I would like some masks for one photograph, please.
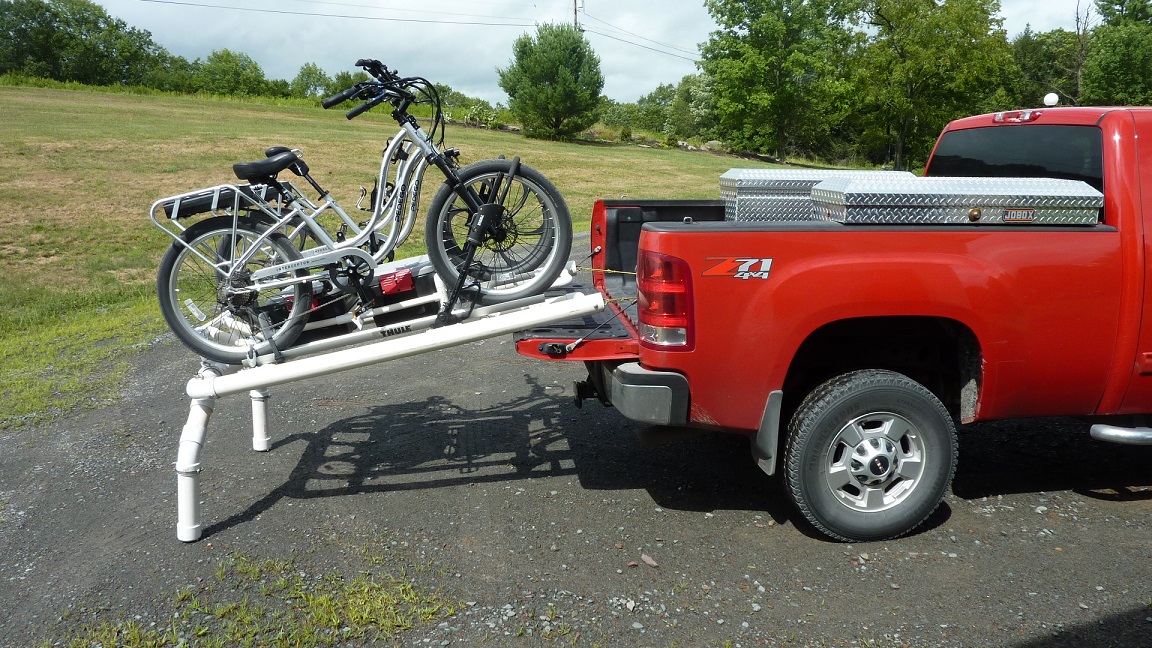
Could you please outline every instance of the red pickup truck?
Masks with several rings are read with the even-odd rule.
[[[1101,207],[1077,225],[1032,221],[1032,210],[984,204],[969,209],[966,221],[853,222],[828,218],[757,221],[732,219],[732,200],[606,200],[595,203],[591,231],[594,286],[613,302],[610,314],[520,334],[516,345],[523,356],[585,362],[589,376],[577,385],[577,401],[595,397],[636,421],[749,435],[755,457],[766,474],[782,473],[785,489],[804,517],[829,538],[854,541],[880,540],[908,533],[929,516],[949,490],[957,459],[956,423],[1041,415],[1089,417],[1094,438],[1127,443],[1152,444],[1152,429],[1141,426],[1141,416],[1152,413],[1152,280],[1152,108],[1044,108],[977,116],[950,122],[940,137],[920,182],[959,177],[1055,178],[1086,183],[1102,194]]]

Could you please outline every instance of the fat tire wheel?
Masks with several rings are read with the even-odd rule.
[[[267,229],[267,224],[255,219],[237,219],[235,245],[232,238],[233,217],[216,217],[196,223],[181,234],[182,243],[174,242],[162,258],[157,277],[157,294],[162,315],[172,331],[188,348],[207,359],[227,364],[238,364],[247,358],[250,344],[261,355],[273,352],[272,343],[252,334],[259,326],[235,315],[221,300],[225,297],[221,285],[226,276],[191,251],[195,249],[209,258],[226,259],[238,246],[245,248],[245,242],[254,240]],[[247,306],[253,311],[268,314],[273,343],[278,350],[289,348],[302,331],[311,308],[311,284],[304,281],[282,290],[269,290],[256,294]],[[271,264],[299,260],[301,255],[284,234],[274,233],[262,243],[263,250],[250,261],[247,270],[256,270]],[[294,276],[307,276],[307,269],[294,270]]]
[[[951,486],[958,455],[955,423],[938,399],[926,388],[902,374],[883,370],[866,370],[844,374],[822,384],[806,397],[792,417],[785,446],[784,479],[787,492],[802,515],[820,532],[839,541],[878,541],[903,535],[917,528],[939,505]]]
[[[470,273],[479,288],[478,303],[492,304],[535,295],[547,290],[560,275],[571,251],[572,229],[569,210],[558,189],[540,172],[522,163],[515,178],[506,177],[513,163],[509,160],[491,159],[474,163],[456,171],[463,185],[470,186],[482,196],[487,196],[496,177],[503,177],[503,183],[511,182],[503,207],[503,214],[498,227],[500,239],[487,239],[476,251],[475,266]],[[437,274],[451,287],[457,282],[464,256],[463,249],[472,215],[461,198],[445,182],[430,201],[426,223],[425,238],[430,260]]]

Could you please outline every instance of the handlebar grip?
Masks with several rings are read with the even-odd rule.
[[[346,118],[350,120],[369,110],[379,104],[384,98],[383,94],[381,96],[374,98],[359,105],[353,108],[346,113]]]
[[[328,109],[340,104],[356,95],[361,89],[357,86],[353,86],[333,96],[327,98],[322,101],[322,107]]]

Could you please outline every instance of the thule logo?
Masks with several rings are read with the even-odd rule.
[[[411,325],[406,325],[385,329],[381,333],[383,337],[390,337],[411,332],[412,330]]]

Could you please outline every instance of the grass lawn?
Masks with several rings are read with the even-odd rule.
[[[0,428],[41,419],[52,412],[113,397],[132,357],[124,351],[146,344],[166,330],[155,301],[155,269],[170,240],[150,223],[146,211],[155,199],[201,187],[232,182],[231,163],[259,159],[267,145],[280,144],[302,149],[315,177],[347,207],[353,207],[360,184],[371,186],[386,139],[398,129],[382,109],[348,122],[341,111],[189,97],[153,96],[0,86],[0,223],[0,270],[6,280],[0,294],[0,397],[8,406],[0,416]],[[566,198],[578,232],[586,228],[593,201],[598,198],[717,198],[719,174],[732,167],[766,166],[755,162],[705,153],[606,144],[541,142],[511,134],[449,126],[445,144],[462,150],[462,163],[503,155],[518,156],[553,180]],[[422,242],[414,239],[401,252],[420,253]],[[425,200],[435,191],[429,174]]]

